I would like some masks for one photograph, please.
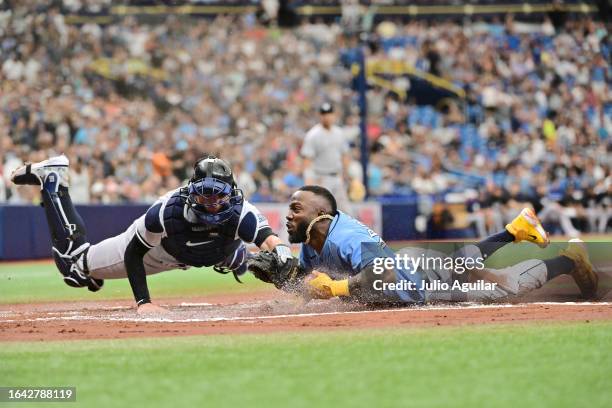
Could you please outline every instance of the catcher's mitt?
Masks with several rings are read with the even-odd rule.
[[[297,290],[301,283],[302,278],[306,275],[303,269],[299,264],[299,260],[294,257],[288,258],[284,263],[276,252],[261,251],[249,258],[248,263],[248,269],[259,279],[265,282],[274,284],[276,288],[288,291]]]

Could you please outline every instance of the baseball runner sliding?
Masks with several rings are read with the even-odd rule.
[[[446,266],[428,267],[426,263],[381,267],[377,260],[395,258],[395,254],[377,234],[358,221],[337,209],[335,198],[329,190],[319,186],[304,186],[292,195],[286,224],[290,243],[302,243],[300,257],[284,264],[272,253],[262,251],[249,260],[249,269],[262,280],[273,282],[276,286],[312,298],[342,297],[368,303],[421,303],[435,301],[495,301],[522,295],[542,286],[560,274],[571,274],[585,299],[596,296],[598,281],[583,243],[573,239],[556,257],[547,260],[529,259],[502,269],[474,268],[466,273]],[[449,256],[441,252],[414,247],[404,249],[401,254],[413,259],[471,259],[474,266],[478,259],[484,259],[509,243],[527,241],[545,248],[549,243],[549,238],[533,211],[525,208],[504,230],[479,242],[467,245]],[[484,284],[483,290],[447,290],[459,283],[461,288],[467,277],[481,280]],[[332,272],[343,276],[335,279],[331,277]]]

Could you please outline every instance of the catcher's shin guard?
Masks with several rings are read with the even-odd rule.
[[[42,191],[42,197],[53,245],[52,249],[55,262],[66,284],[73,287],[86,287],[95,292],[103,286],[103,280],[96,280],[88,276],[87,259],[87,253],[90,245],[87,241],[84,223],[74,208],[66,187],[60,185],[58,174],[51,172],[44,179]]]

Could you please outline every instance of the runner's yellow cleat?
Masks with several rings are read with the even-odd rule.
[[[510,223],[505,226],[506,230],[515,237],[515,243],[523,241],[528,241],[536,244],[543,248],[547,246],[550,242],[548,235],[542,226],[539,220],[533,210],[529,208],[524,208],[518,216]]]
[[[584,297],[588,299],[595,297],[599,279],[590,262],[586,247],[583,241],[579,239],[571,239],[566,249],[560,251],[560,255],[569,258],[574,262],[575,266],[571,274]]]

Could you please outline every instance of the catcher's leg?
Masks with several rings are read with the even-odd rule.
[[[143,221],[144,215],[133,222],[127,230],[120,234],[106,239],[90,247],[87,254],[87,261],[89,276],[98,280],[115,279],[125,279],[128,277],[124,260],[126,248],[135,236],[138,224]],[[181,263],[165,251],[161,245],[150,249],[145,255],[143,259],[143,263],[145,267],[145,273],[149,275],[176,269],[188,269],[189,266]]]
[[[87,287],[92,291],[98,291],[103,285],[103,280],[92,279],[88,276],[87,261],[87,253],[90,245],[86,238],[86,230],[82,219],[76,211],[69,196],[68,189],[69,182],[68,175],[68,159],[64,156],[59,156],[34,164],[27,164],[15,170],[11,176],[12,181],[19,185],[40,185],[43,204],[52,239],[52,250],[56,265],[62,274],[65,283],[73,287]]]

